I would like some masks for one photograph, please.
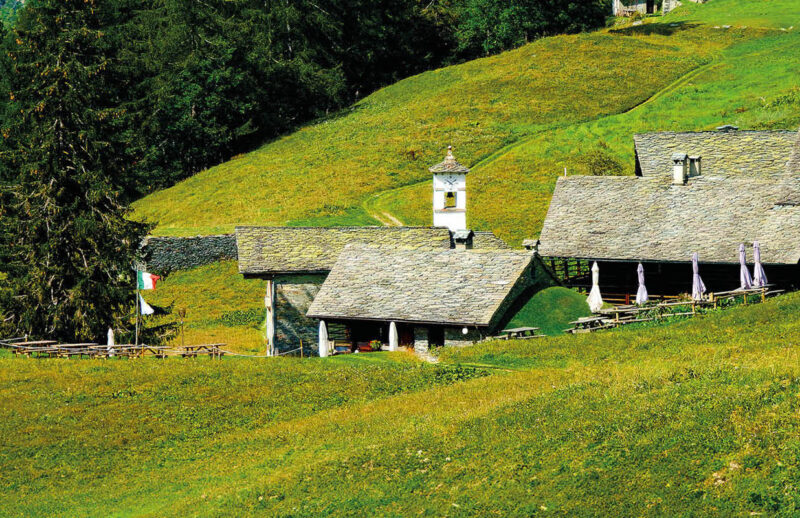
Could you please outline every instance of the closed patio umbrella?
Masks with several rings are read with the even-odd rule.
[[[109,328],[107,334],[107,350],[109,353],[113,353],[114,349],[113,348],[115,345],[115,339],[114,332],[112,328]]]
[[[761,263],[760,243],[756,240],[753,244],[754,262],[753,285],[755,287],[762,287],[767,284],[767,280],[764,269]]]
[[[699,274],[698,253],[694,252],[692,255],[693,283],[692,284],[692,300],[702,300],[703,295],[706,291],[706,287],[703,282]]]
[[[587,302],[591,311],[596,312],[602,308],[603,302],[599,286],[599,266],[595,261],[591,269],[592,273],[592,282],[593,284],[589,295],[587,299]]]
[[[746,264],[746,256],[745,245],[742,243],[739,248],[740,272],[740,289],[744,290],[752,288],[753,284],[753,280],[751,276],[748,268]]]
[[[391,321],[389,329],[389,351],[398,351],[398,346],[399,340],[396,323]]]
[[[326,324],[324,320],[320,320],[319,329],[319,357],[327,357],[329,349],[329,344],[327,328]]]
[[[637,267],[638,283],[638,288],[635,302],[638,306],[644,304],[649,301],[648,293],[645,286],[644,270],[643,266],[640,262]]]

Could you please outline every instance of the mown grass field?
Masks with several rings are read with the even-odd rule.
[[[189,515],[250,516],[432,515],[710,516],[795,515],[800,509],[797,485],[800,478],[800,356],[800,295],[794,293],[754,306],[729,309],[672,325],[530,341],[491,343],[464,349],[444,349],[440,366],[422,364],[400,352],[329,359],[117,360],[34,360],[0,356],[0,486],[0,508],[5,516],[180,516]],[[467,366],[493,366],[482,371]]]
[[[696,21],[673,28],[658,18],[659,30],[618,30],[543,39],[513,51],[414,76],[376,92],[348,110],[300,130],[135,203],[136,215],[158,224],[155,233],[182,235],[229,231],[237,224],[363,224],[372,220],[364,206],[372,196],[385,191],[430,180],[427,168],[441,159],[448,144],[454,145],[458,159],[477,169],[470,182],[470,211],[474,227],[496,231],[509,239],[536,234],[542,210],[535,200],[549,199],[552,178],[560,168],[542,170],[533,162],[519,164],[524,176],[489,165],[534,134],[546,135],[559,128],[629,111],[694,70],[717,59],[723,49],[776,31],[759,28],[720,30]],[[430,192],[420,196],[413,192],[396,203],[403,219],[408,212],[416,222],[430,223]],[[587,151],[585,141],[565,143],[575,152]],[[796,0],[771,0],[774,4],[800,5]],[[547,162],[547,154],[538,154],[538,160]],[[505,214],[515,215],[512,226]],[[714,0],[734,6],[730,0]]]

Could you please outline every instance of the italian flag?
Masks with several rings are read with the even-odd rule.
[[[156,282],[160,279],[160,276],[154,275],[150,273],[142,271],[137,271],[137,289],[142,290],[154,290],[156,286]]]

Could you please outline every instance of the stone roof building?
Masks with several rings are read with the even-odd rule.
[[[610,290],[636,289],[635,267],[619,263],[656,262],[662,284],[657,288],[667,293],[685,291],[685,274],[692,252],[699,252],[701,262],[728,266],[714,269],[708,276],[714,290],[733,289],[737,281],[738,245],[760,241],[763,263],[773,266],[771,280],[792,284],[799,281],[797,266],[800,254],[800,134],[787,131],[739,131],[727,126],[715,132],[646,134],[634,136],[637,160],[635,177],[563,177],[558,180],[540,238],[539,253],[548,258],[577,258],[600,262]],[[615,279],[616,270],[628,272]]]
[[[308,316],[323,319],[385,321],[478,328],[488,330],[497,325],[503,316],[503,309],[509,307],[514,298],[533,282],[529,272],[533,255],[529,252],[506,250],[402,250],[370,247],[348,246],[340,256],[322,288],[309,309]]]

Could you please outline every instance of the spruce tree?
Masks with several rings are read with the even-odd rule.
[[[14,296],[6,300],[3,312],[17,332],[62,340],[95,340],[103,337],[108,326],[124,327],[133,307],[135,254],[147,228],[126,219],[128,208],[122,203],[115,179],[123,177],[130,164],[117,130],[124,116],[115,59],[119,41],[115,39],[118,14],[113,3],[90,0],[32,0],[22,12],[6,43],[11,70],[8,78],[12,108],[1,130],[7,146],[0,152],[1,170],[13,177],[7,179],[1,199],[5,222],[1,227],[10,258],[1,265]]]

